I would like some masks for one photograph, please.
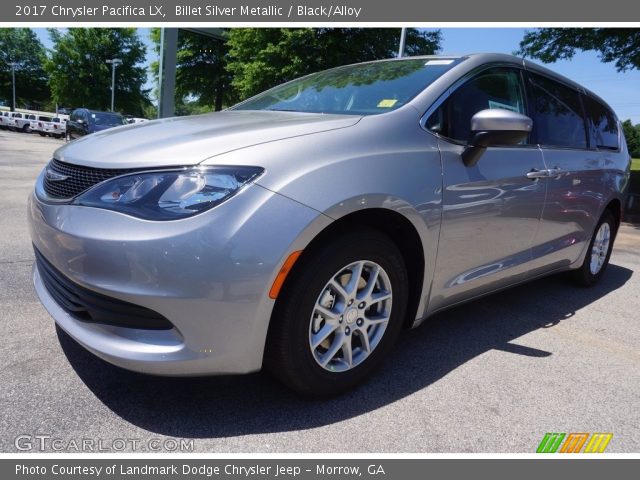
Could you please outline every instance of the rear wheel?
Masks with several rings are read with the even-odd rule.
[[[596,227],[590,242],[589,247],[582,266],[577,270],[573,272],[574,278],[580,285],[587,286],[595,285],[602,277],[608,265],[613,246],[614,241],[618,226],[618,223],[611,211],[607,209],[603,214]]]
[[[408,279],[403,258],[395,244],[386,236],[372,229],[355,233],[349,233],[310,253],[292,273],[275,310],[268,339],[266,363],[269,370],[289,387],[306,396],[330,396],[351,389],[369,376],[389,353],[401,329],[407,305]]]

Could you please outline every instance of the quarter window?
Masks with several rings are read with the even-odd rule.
[[[456,89],[428,119],[426,125],[427,129],[459,142],[467,142],[471,134],[470,126],[472,117],[481,110],[490,109],[505,109],[524,114],[525,110],[524,97],[519,72],[515,70],[503,68],[493,68],[479,74]]]
[[[538,75],[530,74],[530,82],[534,107],[534,130],[538,143],[544,146],[552,146],[583,149],[587,148],[587,138],[580,97],[578,92],[562,84]]]
[[[585,106],[589,120],[589,124],[591,135],[592,145],[599,149],[603,149],[618,150],[618,128],[616,119],[609,109],[591,97],[584,96]]]

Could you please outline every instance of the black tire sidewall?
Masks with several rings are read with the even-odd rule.
[[[274,334],[280,337],[272,337],[276,350],[275,361],[269,364],[270,370],[290,387],[306,396],[329,396],[345,391],[364,381],[379,365],[389,353],[402,327],[407,303],[408,281],[406,270],[402,256],[393,242],[385,236],[375,231],[348,235],[329,244],[324,248],[313,253],[292,273],[285,286],[287,290],[281,304],[276,310]],[[313,309],[318,297],[327,283],[340,269],[349,264],[361,260],[373,261],[382,267],[389,277],[392,291],[392,307],[390,319],[382,339],[366,360],[347,372],[329,372],[317,364],[309,347],[309,328]]]
[[[590,241],[588,247],[582,266],[578,271],[578,280],[585,286],[592,286],[599,282],[607,268],[612,251],[615,238],[617,231],[617,223],[613,215],[609,210],[605,210],[594,230]],[[604,263],[600,269],[596,274],[592,273],[590,268],[591,254],[592,250],[598,231],[604,223],[608,223],[610,230],[610,239],[608,249]]]

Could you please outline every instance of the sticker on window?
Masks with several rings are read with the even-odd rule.
[[[448,59],[440,59],[438,60],[427,60],[429,61],[425,62],[425,65],[449,65],[454,62],[454,60]]]
[[[390,108],[394,106],[397,102],[399,100],[395,99],[382,99],[377,105],[378,108]]]
[[[520,114],[518,106],[514,106],[494,101],[490,100],[488,102],[489,105],[489,109],[503,109],[512,111]]]

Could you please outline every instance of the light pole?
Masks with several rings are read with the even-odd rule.
[[[111,64],[112,66],[112,76],[111,99],[111,110],[113,113],[114,109],[115,85],[115,72],[116,66],[122,64],[122,60],[118,58],[114,58],[106,61],[107,64]]]
[[[12,68],[12,88],[13,98],[12,107],[12,111],[15,111],[16,98],[15,81],[15,70],[16,62],[11,62],[10,64]]]
[[[402,58],[404,55],[406,40],[407,29],[404,26],[401,30],[400,41],[399,45],[398,58]]]

